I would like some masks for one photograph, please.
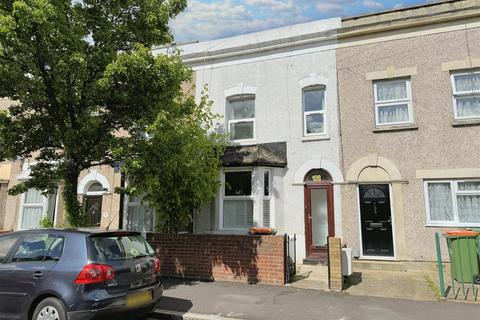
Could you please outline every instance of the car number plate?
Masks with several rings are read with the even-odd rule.
[[[152,303],[152,294],[149,290],[148,292],[144,292],[132,294],[127,296],[126,299],[126,304],[127,308],[133,308],[147,305]]]

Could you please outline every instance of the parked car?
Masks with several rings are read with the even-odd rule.
[[[77,320],[105,318],[111,319],[120,316],[122,320],[142,316],[150,312],[163,293],[163,286],[159,276],[160,262],[154,255],[154,250],[138,232],[119,231],[111,232],[96,230],[64,229],[41,229],[16,232],[0,235],[0,319],[43,320]]]

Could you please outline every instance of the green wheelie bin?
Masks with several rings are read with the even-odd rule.
[[[445,237],[446,237],[449,248],[451,263],[451,270],[456,281],[463,283],[471,283],[475,281],[475,278],[479,276],[480,272],[480,267],[478,242],[479,232],[467,230],[459,230],[457,231],[449,231],[444,233]]]

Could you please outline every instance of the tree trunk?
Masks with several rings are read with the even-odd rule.
[[[65,210],[66,217],[67,221],[71,227],[78,227],[85,226],[86,221],[83,209],[78,199],[77,193],[77,189],[79,174],[79,172],[73,171],[69,172],[65,178],[65,184],[63,192],[63,198]]]

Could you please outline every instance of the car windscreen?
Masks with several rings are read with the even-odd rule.
[[[121,260],[134,259],[149,256],[153,256],[154,251],[144,238],[140,235],[123,235],[121,236],[97,236],[88,238],[88,249],[89,259],[96,262],[102,262],[114,260]]]

